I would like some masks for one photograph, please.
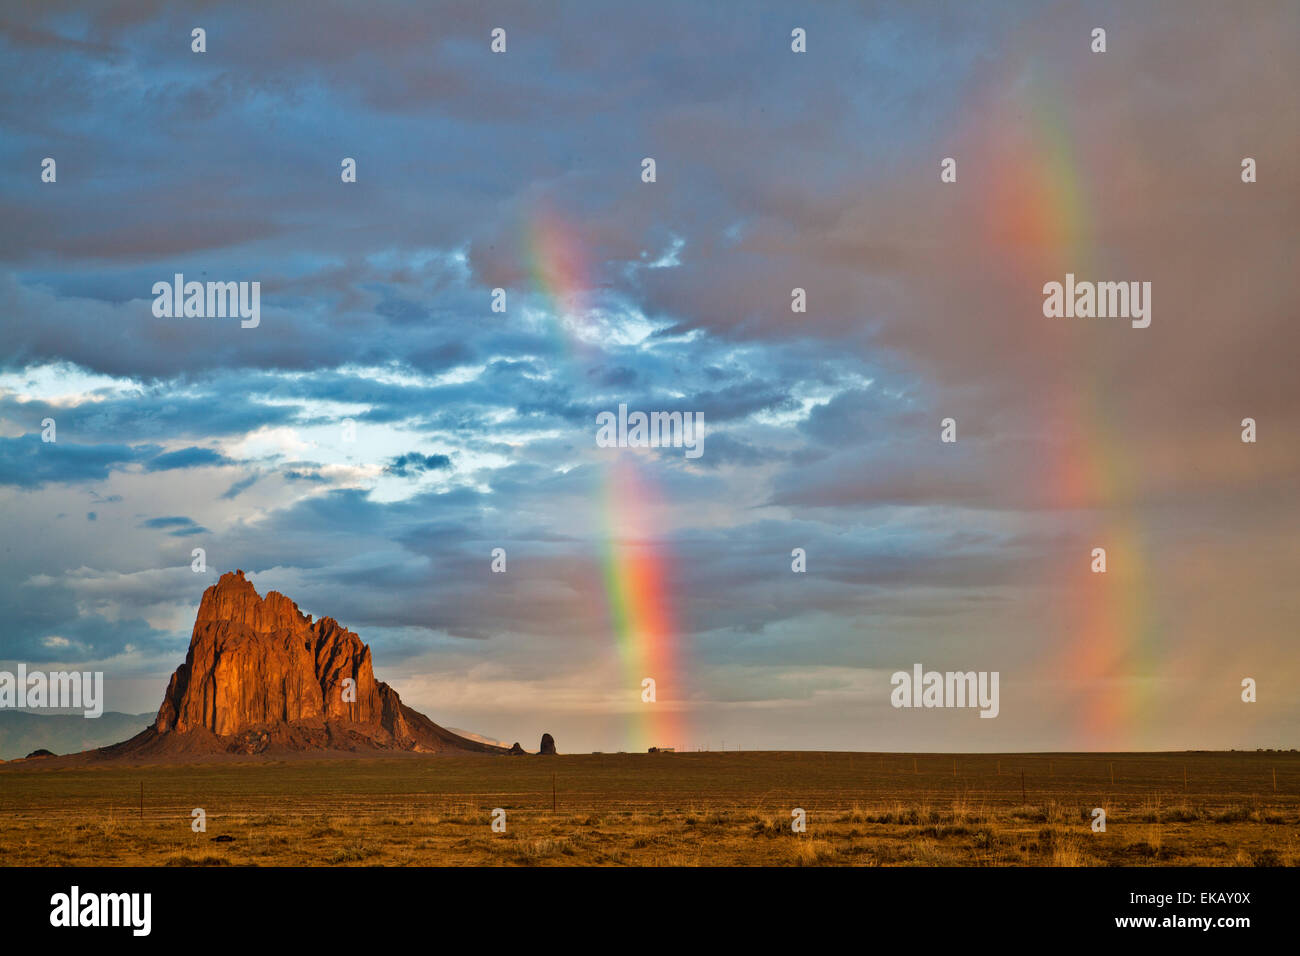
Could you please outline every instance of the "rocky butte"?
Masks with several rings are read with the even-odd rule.
[[[394,689],[375,679],[370,647],[329,616],[315,622],[284,595],[270,590],[263,599],[241,571],[224,574],[202,597],[186,659],[173,674],[153,725],[132,739],[96,752],[100,757],[164,757],[222,753],[279,754],[305,751],[442,753],[449,752],[507,753],[506,749],[456,735],[403,704]]]

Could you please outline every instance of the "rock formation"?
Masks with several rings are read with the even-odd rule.
[[[202,597],[185,662],[174,672],[153,726],[130,740],[99,752],[109,757],[157,754],[270,753],[312,750],[441,752],[448,751],[503,753],[505,749],[458,736],[401,703],[398,693],[374,677],[370,649],[358,636],[327,617],[313,623],[289,598],[272,590],[263,599],[241,571],[224,574]]]
[[[517,740],[511,747],[507,753],[511,755],[524,755],[525,752]]]
[[[554,755],[557,753],[553,737],[548,733],[544,733],[541,739],[539,754],[544,755]]]

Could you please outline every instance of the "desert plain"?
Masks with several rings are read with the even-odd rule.
[[[55,766],[29,759],[0,766],[0,861],[9,866],[708,866],[716,865],[919,866],[1292,866],[1300,862],[1300,752],[1054,754],[911,754],[717,751],[655,754],[420,755],[274,759],[244,756],[193,763]],[[806,832],[794,832],[795,809],[806,812]],[[1096,807],[1105,811],[1105,832],[1094,829]],[[202,809],[206,830],[194,830],[195,809]]]

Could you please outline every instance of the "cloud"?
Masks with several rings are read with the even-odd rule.
[[[143,461],[156,452],[156,448],[126,446],[118,444],[82,445],[66,442],[43,442],[38,433],[14,438],[0,438],[0,483],[31,488],[54,482],[103,481],[112,469]]]
[[[145,466],[147,471],[160,471],[216,465],[232,464],[230,460],[218,452],[208,448],[190,447],[158,455],[147,462]]]
[[[391,460],[385,468],[385,472],[401,477],[413,476],[430,471],[446,470],[450,468],[452,463],[450,457],[444,454],[424,455],[413,452],[398,456]]]

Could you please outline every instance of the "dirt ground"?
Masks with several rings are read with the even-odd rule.
[[[712,753],[527,756],[416,756],[275,761],[246,758],[188,765],[43,767],[37,759],[0,765],[0,863],[11,866],[111,865],[386,865],[817,865],[1022,866],[1295,865],[1300,859],[1300,752],[1124,754],[940,755],[792,752]],[[1105,810],[1105,832],[1094,832],[1094,808]],[[193,831],[195,808],[204,810],[206,831]],[[806,832],[794,832],[795,809],[804,810]],[[504,810],[504,833],[493,830],[494,810]]]

